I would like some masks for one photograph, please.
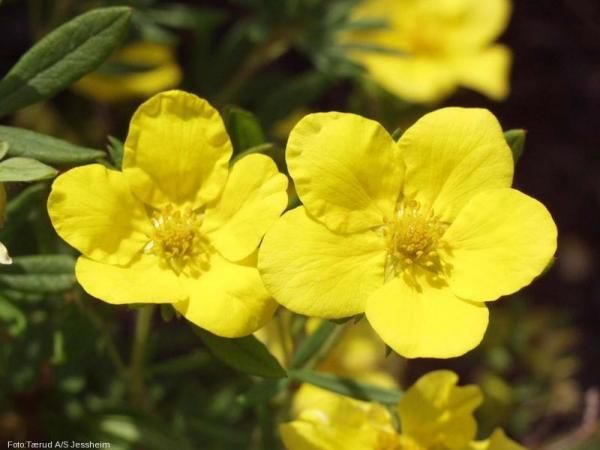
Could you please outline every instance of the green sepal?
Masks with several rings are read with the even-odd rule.
[[[225,124],[229,134],[235,153],[240,153],[246,150],[260,145],[265,143],[265,136],[262,128],[257,118],[250,112],[237,107],[229,107],[225,114]]]
[[[515,164],[518,162],[523,153],[526,141],[526,130],[522,129],[512,129],[504,132],[504,136],[507,143],[511,150]]]

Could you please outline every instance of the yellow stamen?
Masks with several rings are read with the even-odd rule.
[[[388,248],[389,260],[397,274],[418,265],[429,272],[437,273],[441,271],[441,263],[438,251],[441,244],[440,240],[446,229],[447,225],[440,221],[432,211],[421,212],[421,204],[414,200],[410,200],[400,205],[393,220],[387,220],[385,231],[388,241]]]
[[[170,204],[160,210],[153,213],[151,219],[155,231],[145,249],[147,253],[151,253],[161,256],[166,263],[179,272],[188,264],[204,257],[207,252],[208,242],[200,233],[202,218],[189,207],[178,209]]]

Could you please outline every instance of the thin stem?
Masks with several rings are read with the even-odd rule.
[[[295,33],[289,31],[273,30],[270,36],[251,50],[247,58],[240,68],[230,80],[225,85],[215,100],[216,105],[221,106],[232,100],[246,82],[262,68],[278,58],[288,50],[292,42]]]
[[[110,332],[110,327],[106,324],[101,316],[92,308],[78,298],[74,301],[81,312],[101,334],[102,340],[106,347],[106,351],[110,360],[111,360],[123,379],[127,376],[127,368],[121,357],[113,340],[112,335]]]
[[[144,367],[146,347],[147,341],[149,334],[152,317],[154,310],[154,305],[147,305],[142,307],[138,310],[136,318],[135,331],[132,347],[129,369],[129,387],[131,403],[136,407],[143,409],[147,408],[146,396],[146,392],[143,373]]]
[[[288,341],[286,338],[286,329],[285,325],[283,321],[283,314],[279,313],[276,318],[276,323],[278,335],[282,349],[285,367],[289,367],[291,360],[291,349],[288,348]]]

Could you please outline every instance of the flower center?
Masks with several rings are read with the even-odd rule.
[[[202,222],[202,217],[195,212],[189,207],[178,209],[170,204],[160,210],[153,212],[151,219],[154,230],[150,240],[145,249],[147,253],[152,253],[161,257],[173,268],[180,271],[186,263],[206,252],[208,245],[208,240],[199,232]]]
[[[387,222],[385,232],[388,242],[388,254],[391,267],[397,275],[418,266],[430,272],[437,273],[441,271],[441,261],[438,253],[441,238],[447,228],[446,224],[442,222],[434,215],[433,211],[423,212],[418,202],[413,199],[400,205],[393,220]]]

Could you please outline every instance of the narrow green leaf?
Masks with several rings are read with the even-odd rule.
[[[275,358],[270,353],[264,344],[259,341],[252,335],[241,338],[229,339],[216,336],[202,329],[196,329],[203,342],[210,351],[215,356],[229,366],[241,372],[267,378],[281,378],[286,376],[286,372]]]
[[[14,157],[0,162],[0,182],[25,182],[38,181],[53,178],[58,172],[57,170],[38,161],[30,158]]]
[[[20,128],[0,126],[0,139],[9,143],[8,155],[26,157],[32,158],[47,164],[56,165],[74,165],[88,163],[96,161],[104,157],[105,153],[99,150],[78,146],[56,138]]]
[[[76,283],[74,272],[75,260],[72,256],[66,255],[34,255],[28,256],[13,257],[13,265],[3,267],[0,273],[0,285],[4,286],[11,289],[28,292],[38,292],[53,293],[62,292],[72,288]]]
[[[261,126],[258,120],[252,113],[237,107],[230,107],[225,115],[225,123],[235,151],[237,154],[250,148],[258,146],[265,142],[265,137]]]
[[[0,141],[0,160],[4,158],[7,154],[9,149],[9,145],[8,142],[1,140]]]
[[[52,96],[101,65],[118,45],[126,33],[131,15],[131,9],[127,7],[112,7],[92,10],[75,18],[53,31],[36,44],[21,58],[0,83],[0,116],[6,115],[31,104]]]
[[[512,129],[504,132],[504,137],[512,152],[513,158],[516,164],[521,157],[524,150],[526,139],[526,130],[522,129]]]
[[[373,401],[390,405],[397,405],[403,395],[402,391],[391,389],[387,389],[364,383],[351,379],[334,375],[305,370],[294,370],[289,372],[288,376],[294,380],[311,384],[324,389],[360,400],[367,401]]]
[[[116,168],[121,169],[123,160],[124,149],[124,145],[122,141],[112,136],[108,136],[108,140],[109,142],[107,146],[108,151],[111,159],[113,163]]]
[[[316,331],[306,338],[295,354],[292,360],[292,368],[302,368],[324,345],[336,328],[337,324],[323,319]]]

